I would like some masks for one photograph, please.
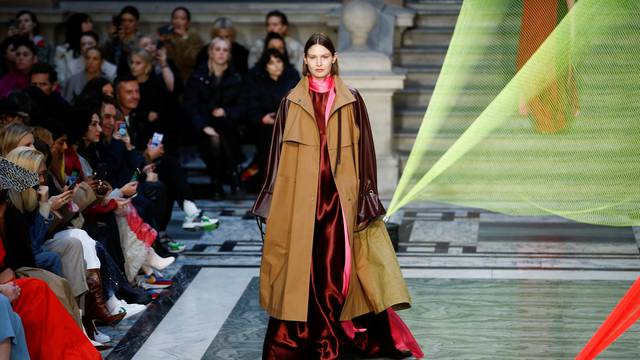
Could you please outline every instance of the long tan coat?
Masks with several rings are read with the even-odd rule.
[[[278,168],[272,180],[267,179],[253,210],[255,214],[266,217],[266,232],[260,272],[260,303],[270,315],[278,319],[294,321],[307,321],[310,273],[319,176],[320,150],[319,133],[309,92],[308,78],[303,78],[281,104],[276,121],[270,157],[270,165]],[[362,100],[357,92],[351,90],[336,76],[335,81],[336,95],[327,126],[327,141],[331,166],[348,229],[351,248],[352,264],[349,292],[341,316],[342,321],[373,311],[377,313],[389,307],[404,308],[409,307],[410,299],[386,230],[381,220],[373,220],[364,231],[354,232],[358,219],[359,197],[361,203],[362,191],[359,173],[361,135],[371,137],[368,121]],[[263,197],[270,197],[269,215],[261,214],[256,208]],[[340,161],[336,161],[340,143]],[[364,108],[364,116],[357,111]],[[367,191],[373,195],[377,196],[372,189]]]

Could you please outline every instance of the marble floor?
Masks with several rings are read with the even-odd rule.
[[[572,359],[594,332],[640,272],[640,230],[631,228],[609,228],[579,224],[555,217],[512,217],[479,210],[425,203],[415,205],[396,214],[390,221],[398,223],[398,257],[413,300],[413,308],[398,313],[413,331],[428,359]],[[112,348],[102,353],[106,359],[259,359],[267,316],[257,304],[257,279],[262,241],[255,220],[246,216],[251,200],[199,201],[199,205],[221,220],[220,229],[202,233],[183,232],[180,228],[182,213],[176,209],[170,228],[171,235],[187,244],[187,250],[163,273],[174,279],[174,286],[168,289],[142,313],[111,328],[100,328],[113,337]],[[637,359],[640,352],[640,324],[636,324],[598,358],[605,359]]]

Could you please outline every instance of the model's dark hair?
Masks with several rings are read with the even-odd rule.
[[[333,43],[329,37],[323,33],[313,33],[307,41],[304,47],[304,57],[306,57],[309,49],[314,45],[320,45],[328,49],[332,55],[336,55],[336,51]],[[331,71],[331,75],[339,75],[339,69],[338,62],[336,59],[336,62],[332,64]],[[303,63],[302,71],[302,75],[306,76],[310,74],[307,65]]]
[[[85,13],[74,13],[67,19],[65,29],[65,42],[70,46],[68,47],[72,50],[75,57],[79,56],[80,52],[80,39],[83,34],[82,29],[82,25],[86,20],[92,21],[91,17]]]
[[[48,79],[51,84],[54,84],[57,80],[57,73],[53,67],[50,64],[42,62],[36,62],[32,67],[29,73],[30,77],[35,74],[46,74],[48,75]]]
[[[39,35],[40,31],[39,22],[37,16],[32,11],[28,10],[21,10],[16,14],[15,18],[16,20],[20,17],[25,14],[29,15],[31,20],[34,24],[33,30],[32,31],[33,35]]]
[[[136,20],[137,21],[139,21],[140,17],[140,15],[139,11],[136,7],[129,5],[122,8],[119,14],[120,17],[125,14],[129,14],[133,16]]]
[[[278,10],[272,10],[267,14],[265,18],[265,23],[271,17],[276,17],[280,18],[282,24],[288,26],[288,20],[286,15],[282,12]]]
[[[177,6],[179,7],[174,8],[171,13],[171,19],[177,11],[181,10],[185,12],[188,21],[191,21],[191,14],[189,10],[185,7],[181,6]]]

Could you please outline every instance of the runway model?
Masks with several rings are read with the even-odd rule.
[[[260,305],[271,315],[263,347],[263,359],[338,359],[348,351],[364,356],[403,358],[409,356],[422,357],[420,348],[406,326],[393,309],[409,308],[410,298],[381,216],[386,212],[378,198],[375,152],[367,111],[358,90],[348,88],[338,75],[338,61],[334,45],[326,35],[317,33],[309,38],[304,48],[303,77],[293,90],[282,100],[276,117],[265,182],[251,212],[267,223],[260,274]]]

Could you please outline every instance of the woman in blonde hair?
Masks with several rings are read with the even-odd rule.
[[[53,220],[52,211],[58,210],[67,204],[71,198],[71,192],[66,192],[57,196],[49,197],[47,186],[40,186],[36,189],[30,188],[20,192],[13,190],[9,190],[10,205],[6,212],[16,211],[16,218],[28,225],[31,251],[37,267],[43,268],[66,278],[70,283],[74,296],[78,297],[86,293],[88,289],[85,277],[86,270],[82,242],[75,238],[64,238],[46,242],[46,236],[49,226]],[[41,185],[46,181],[46,168],[44,155],[38,151],[27,147],[17,147],[8,153],[6,158],[13,163],[39,175]]]
[[[0,129],[0,156],[5,156],[13,149],[20,146],[29,147],[33,147],[35,140],[32,128],[26,125],[19,123],[12,123]]]

